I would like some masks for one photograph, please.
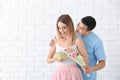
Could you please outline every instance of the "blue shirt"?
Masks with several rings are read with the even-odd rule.
[[[79,35],[81,34],[76,34],[76,36],[82,39],[86,48],[89,59],[88,65],[90,66],[94,66],[98,63],[96,62],[100,60],[105,60],[105,58],[106,58],[104,49],[102,41],[96,34],[92,32],[93,33],[88,34],[90,35],[84,36]],[[79,65],[77,66],[79,67],[81,71],[83,76],[83,80],[96,80],[96,72],[91,72],[89,77],[86,75]]]

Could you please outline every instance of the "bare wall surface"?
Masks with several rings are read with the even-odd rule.
[[[107,57],[106,63],[107,63],[105,68],[99,71],[98,70],[98,75],[97,80],[120,80],[120,27],[120,0],[0,0],[0,80],[50,80],[52,73],[55,69],[55,65],[53,64],[47,64],[46,61],[47,54],[49,47],[49,42],[51,38],[55,35],[56,31],[56,22],[58,17],[62,14],[69,14],[72,18],[74,22],[75,27],[82,17],[89,15],[90,15],[96,18],[97,22],[97,26],[94,31],[103,41],[104,46]]]

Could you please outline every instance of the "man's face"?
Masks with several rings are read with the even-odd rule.
[[[77,26],[76,33],[78,34],[82,34],[80,35],[85,36],[87,34],[87,30],[88,30],[86,25],[84,25],[81,21]]]

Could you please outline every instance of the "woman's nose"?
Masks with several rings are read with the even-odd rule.
[[[62,34],[64,31],[62,28],[61,30]]]

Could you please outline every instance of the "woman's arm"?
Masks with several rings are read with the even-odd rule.
[[[75,43],[78,49],[78,50],[83,58],[86,64],[87,66],[88,64],[88,57],[86,49],[82,40],[83,39],[77,38],[76,39]]]
[[[50,49],[48,53],[47,60],[48,63],[53,63],[55,60],[54,56],[56,49],[55,43],[54,45],[50,47]]]

